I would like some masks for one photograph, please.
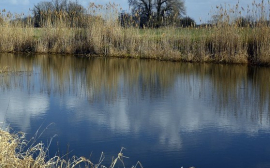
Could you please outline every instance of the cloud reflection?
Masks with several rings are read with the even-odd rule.
[[[144,98],[135,96],[131,94],[123,95],[119,96],[116,101],[108,105],[106,101],[99,101],[98,105],[86,102],[74,103],[72,106],[75,111],[75,117],[70,121],[75,123],[85,119],[89,120],[89,123],[94,123],[113,132],[113,134],[120,134],[133,135],[145,133],[151,136],[158,138],[160,145],[175,149],[181,148],[182,142],[181,133],[192,132],[200,132],[206,129],[215,129],[232,133],[244,133],[254,137],[259,131],[269,131],[269,120],[267,107],[264,107],[260,118],[249,118],[249,116],[255,115],[253,109],[245,99],[241,100],[240,106],[238,107],[239,113],[237,117],[235,115],[234,106],[218,109],[219,104],[218,100],[214,100],[211,98],[213,85],[207,85],[210,81],[206,80],[202,82],[201,78],[193,76],[192,80],[187,81],[180,77],[175,81],[173,90],[166,92],[165,98],[158,94],[150,98],[150,93],[144,94]],[[124,88],[118,88],[119,90],[128,89],[124,83]],[[204,98],[200,97],[203,91]],[[67,107],[68,105],[70,101],[67,101]],[[140,87],[138,92],[141,92]]]
[[[31,120],[43,116],[54,104],[54,110],[66,112],[65,116],[55,116],[64,114],[50,113],[52,118],[59,117],[62,123],[59,122],[62,132],[66,132],[66,125],[77,126],[82,123],[84,129],[88,125],[93,133],[91,138],[104,138],[104,136],[116,136],[120,135],[153,138],[162,147],[177,149],[182,147],[183,140],[181,135],[185,133],[200,132],[207,129],[237,133],[244,133],[251,136],[255,135],[260,131],[269,131],[269,82],[265,75],[270,74],[270,70],[266,68],[257,69],[244,66],[238,66],[203,64],[186,64],[143,60],[99,59],[77,59],[73,57],[51,57],[38,56],[31,58],[32,62],[27,58],[9,56],[1,59],[0,64],[11,66],[22,66],[26,69],[40,69],[40,74],[18,79],[8,78],[0,86],[4,91],[0,94],[1,119],[18,125],[24,131],[31,127]],[[110,135],[92,129],[93,124]],[[7,104],[9,104],[8,113],[4,119]],[[31,83],[31,85],[21,85],[21,83]],[[22,86],[28,87],[24,91]],[[70,135],[74,137],[75,132]]]
[[[4,107],[3,108],[0,112],[1,119],[0,117],[1,122],[6,123],[12,123],[12,125],[15,125],[21,129],[22,131],[27,132],[28,129],[31,128],[31,119],[36,118],[42,117],[47,111],[49,107],[49,101],[48,97],[40,94],[32,94],[30,95],[24,92],[18,91],[10,91],[12,92],[1,94],[0,96],[0,100],[4,101],[0,101],[0,107]]]

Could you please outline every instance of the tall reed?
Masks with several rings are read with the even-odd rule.
[[[216,7],[215,16],[217,16],[217,21],[208,26],[194,26],[186,28],[167,26],[158,29],[146,28],[140,29],[135,20],[129,19],[132,23],[132,26],[122,27],[118,19],[120,7],[114,4],[108,4],[104,6],[91,3],[88,8],[86,13],[83,17],[83,26],[73,26],[65,21],[68,16],[64,13],[58,13],[58,18],[57,22],[52,24],[49,20],[52,17],[44,14],[44,27],[40,28],[33,28],[33,20],[29,17],[26,24],[19,21],[13,22],[23,16],[14,15],[3,10],[0,16],[0,33],[0,52],[22,52],[45,53],[76,54],[80,54],[88,56],[110,56],[119,57],[148,58],[164,60],[202,62],[242,63],[263,64],[270,64],[270,40],[269,15],[270,3],[263,0],[259,3],[254,2],[247,7],[241,7],[238,2],[235,6],[222,5]],[[253,19],[243,27],[244,24],[242,18],[246,15]],[[72,18],[75,20],[80,18]]]

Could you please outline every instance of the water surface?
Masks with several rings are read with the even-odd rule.
[[[94,58],[78,58],[70,56],[40,55],[36,56],[27,56],[8,54],[0,54],[0,67],[9,67],[9,72],[0,74],[0,121],[2,127],[10,126],[13,131],[26,131],[28,139],[39,134],[38,140],[48,144],[51,138],[54,137],[50,147],[49,156],[57,154],[63,156],[68,153],[68,158],[74,155],[88,157],[96,164],[102,151],[104,151],[106,158],[103,165],[109,166],[112,156],[116,156],[122,147],[125,147],[124,154],[130,158],[124,160],[127,167],[134,165],[138,160],[146,167],[205,167],[209,168],[246,167],[270,167],[270,79],[270,68],[264,67],[250,67],[243,65],[192,64],[188,63],[165,62],[149,60]]]

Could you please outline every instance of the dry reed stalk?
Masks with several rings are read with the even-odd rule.
[[[10,72],[8,71],[10,71],[10,67],[9,66],[5,66],[1,68],[0,66],[0,73]]]
[[[98,164],[93,164],[90,160],[83,157],[75,157],[74,155],[73,159],[65,160],[58,156],[51,158],[47,158],[47,153],[48,149],[46,149],[43,143],[33,144],[29,146],[29,142],[25,138],[25,134],[20,132],[21,133],[11,134],[7,131],[0,129],[0,168],[8,168],[12,167],[17,168],[21,167],[26,168],[47,168],[51,167],[64,168],[73,168],[78,166],[82,167],[82,163],[87,167],[95,168],[102,167],[106,167],[102,165],[102,163],[105,157],[103,153],[102,153]],[[109,168],[114,168],[118,160],[119,160],[125,168],[123,160],[124,157],[122,151],[125,148],[122,148],[116,159],[114,159]],[[140,161],[134,166],[131,168],[135,168],[139,165],[142,168]],[[24,148],[28,147],[27,149]]]

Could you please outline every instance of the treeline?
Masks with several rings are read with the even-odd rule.
[[[94,18],[98,16],[89,13],[89,11],[76,1],[64,0],[52,0],[50,1],[43,1],[38,3],[31,9],[32,13],[32,16],[24,17],[20,17],[12,16],[11,20],[11,24],[21,24],[29,26],[38,27],[49,27],[51,26],[56,27],[60,25],[67,27],[86,27],[88,23],[89,18]],[[165,6],[160,2],[158,7],[153,4],[148,4],[150,5],[143,8],[135,5],[141,5],[134,2],[136,1],[129,1],[129,3],[133,3],[133,8],[131,13],[121,12],[117,11],[118,13],[118,23],[124,28],[131,27],[146,28],[144,27],[152,28],[156,28],[168,26],[183,27],[195,27],[196,23],[194,19],[188,16],[183,16],[185,13],[184,3],[180,0],[165,0],[161,2],[166,4]],[[0,15],[0,24],[4,22],[4,17]],[[117,6],[113,7],[116,11]],[[145,0],[139,0],[143,2]],[[100,16],[98,19],[102,19]]]
[[[169,26],[178,27],[212,27],[218,25],[230,24],[239,27],[256,27],[262,24],[266,25],[270,25],[269,18],[258,18],[256,13],[262,13],[258,11],[247,16],[238,16],[233,19],[228,13],[222,11],[222,10],[213,15],[211,20],[206,24],[198,25],[193,18],[186,16],[185,10],[184,1],[180,0],[162,0],[151,1],[145,5],[146,0],[128,0],[131,7],[131,13],[127,13],[123,11],[118,15],[118,22],[121,26],[126,28],[131,27],[146,28],[156,28]],[[32,9],[32,16],[26,17],[25,18],[13,16],[10,23],[15,24],[22,24],[35,27],[46,27],[51,26],[56,27],[60,25],[67,27],[87,27],[90,18],[97,18],[95,14],[90,14],[88,10],[81,5],[77,1],[63,0],[52,0],[50,1],[45,1],[37,3]],[[3,13],[8,13],[3,9],[0,15],[0,25],[9,20],[4,17]],[[98,19],[105,21],[101,16]],[[230,21],[225,19],[230,17]],[[11,15],[10,13],[5,16]]]
[[[152,28],[156,28],[168,26],[181,27],[195,27],[196,25],[196,23],[194,19],[188,16],[180,18],[175,19],[164,17],[163,16],[162,21],[157,27],[157,25],[156,21],[154,17],[149,20],[148,21],[145,17],[137,15],[133,15],[129,13],[122,12],[119,16],[119,21],[121,26],[126,28],[130,27],[134,27],[145,28],[145,27]]]
[[[6,23],[11,24],[15,26],[19,25],[35,27],[49,27],[51,26],[56,27],[62,25],[66,27],[81,27],[86,26],[86,18],[89,17],[86,13],[86,9],[76,1],[75,2],[67,0],[54,0],[50,1],[44,1],[40,2],[34,6],[31,10],[32,11],[32,15],[25,17],[25,15],[23,14],[13,14],[9,12],[8,13],[5,9],[0,12],[0,24],[2,24]]]
[[[257,20],[253,18],[250,16],[242,17],[244,16],[240,17],[239,17],[234,20],[234,24],[239,27],[257,27],[263,24],[263,25],[268,26],[270,25],[270,21],[265,19],[261,19]]]
[[[225,25],[225,24],[229,25],[233,25],[237,27],[257,27],[263,25],[269,26],[270,25],[270,21],[265,17],[258,17],[250,15],[244,16],[239,16],[234,18],[234,19],[230,16],[229,15],[225,16],[222,14],[220,15],[213,15],[211,20],[208,21],[208,24],[204,24],[206,27],[206,25],[208,26]],[[225,18],[229,18],[232,19],[231,21]]]
[[[186,14],[186,9],[185,5],[184,0],[128,0],[129,5],[131,8],[131,14],[127,14],[123,13],[121,15],[121,25],[126,27],[130,26],[134,26],[156,28],[167,26],[175,26],[182,27],[195,26],[196,24],[194,20],[192,18],[188,17],[184,17]]]
[[[148,27],[155,28],[163,26],[168,26],[187,27],[196,25],[195,20],[187,16],[188,17],[183,17],[182,14],[185,14],[185,10],[183,2],[178,0],[166,0],[161,3],[155,8],[151,6],[142,8],[135,5],[140,5],[133,2],[136,1],[129,1],[129,3],[133,3],[134,8],[131,13],[120,12],[118,19],[119,23],[124,27],[131,27],[131,26],[143,28],[144,27]],[[68,27],[85,27],[87,18],[95,16],[88,15],[86,9],[76,1],[76,2],[65,0],[53,0],[49,2],[41,2],[34,6],[33,10],[33,23],[35,27],[44,27],[49,25],[56,26],[59,24],[64,24]],[[163,2],[165,4],[166,10],[164,7]]]
[[[15,16],[11,14],[7,14],[2,16],[0,14],[0,24],[4,22],[4,18],[9,18],[5,20],[11,20],[10,24],[22,24],[26,26],[41,27],[56,27],[60,25],[67,27],[87,27],[88,22],[89,18],[95,18],[98,16],[88,11],[92,9],[90,7],[95,7],[94,3],[89,3],[91,4],[88,9],[84,8],[78,1],[62,0],[53,0],[49,1],[43,1],[38,3],[31,9],[32,15],[27,17]],[[129,0],[128,2],[133,5],[132,13],[121,12],[120,13],[116,6],[110,6],[110,8],[116,8],[113,10],[118,10],[118,23],[123,27],[137,27],[142,28],[146,27],[151,28],[155,28],[167,26],[186,27],[195,26],[196,24],[195,20],[188,16],[182,16],[185,14],[185,10],[183,1],[179,0],[164,0],[156,5],[151,1],[154,4],[147,4],[150,6],[141,7],[139,2]],[[140,2],[144,2],[146,0],[140,0]],[[100,17],[97,19],[105,19]],[[1,13],[7,13],[5,11]]]

